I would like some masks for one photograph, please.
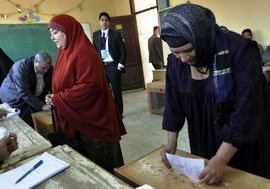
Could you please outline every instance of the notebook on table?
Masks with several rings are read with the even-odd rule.
[[[46,180],[63,171],[70,166],[67,162],[61,160],[46,152],[41,155],[20,166],[16,168],[6,172],[0,175],[0,178],[1,188],[14,189],[28,189],[33,188]],[[19,182],[15,184],[17,180],[36,164],[40,161],[41,159],[43,162],[39,167],[34,170]]]

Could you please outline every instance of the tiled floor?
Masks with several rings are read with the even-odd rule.
[[[138,92],[127,93],[123,94],[124,102],[124,116],[123,120],[128,133],[127,135],[123,136],[121,142],[122,151],[124,158],[126,164],[141,157],[149,153],[167,142],[167,132],[162,129],[162,116],[158,115],[152,114],[148,111],[148,102],[147,95],[146,91],[142,91]],[[178,148],[182,150],[190,152],[189,144],[186,124],[180,134],[178,141]]]

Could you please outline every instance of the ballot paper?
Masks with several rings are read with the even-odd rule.
[[[5,117],[1,118],[0,119],[1,120],[7,119],[20,114],[20,110],[17,108],[8,108],[4,110],[8,113],[7,114]]]
[[[147,184],[145,184],[141,186],[136,188],[137,189],[155,189],[153,187]]]
[[[4,126],[0,126],[0,140],[7,136],[8,132],[8,131]]]
[[[166,153],[167,158],[170,163],[173,170],[178,173],[182,174],[186,176],[192,180],[196,182],[199,182],[199,175],[202,171],[204,168],[204,159],[198,159],[182,157],[177,155],[174,155]]]
[[[0,175],[0,188],[7,189],[28,189],[33,188],[51,177],[61,172],[70,166],[69,165],[69,164],[53,156],[46,152],[41,155],[16,168],[6,172]],[[19,182],[15,184],[17,180],[36,164],[36,163],[40,161],[41,159],[43,162],[40,166],[33,171]]]

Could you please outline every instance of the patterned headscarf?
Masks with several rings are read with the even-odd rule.
[[[231,59],[227,40],[224,32],[216,23],[214,14],[208,9],[198,5],[192,4],[183,4],[171,9],[166,15],[161,25],[161,37],[170,45],[176,46],[178,44],[183,44],[184,39],[190,42],[194,45],[196,58],[194,66],[197,67],[202,67],[206,66],[213,69],[213,75],[216,99],[217,103],[228,102],[234,100],[234,86],[232,78]],[[175,42],[177,36],[180,41]]]
[[[194,65],[196,67],[210,66],[213,61],[214,56],[215,40],[215,30],[216,22],[214,14],[208,9],[198,5],[192,4],[184,4],[177,6],[168,11],[163,20],[161,24],[161,38],[167,42],[170,47],[170,42],[168,37],[177,37],[185,39],[194,45],[196,56],[196,61]]]

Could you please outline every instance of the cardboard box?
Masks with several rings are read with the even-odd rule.
[[[163,115],[165,106],[165,80],[160,80],[162,81],[157,81],[150,83],[147,84],[147,91],[148,97],[149,111],[154,114]]]
[[[32,118],[34,123],[35,129],[38,133],[40,133],[46,139],[48,134],[53,132],[53,124],[52,120],[51,111],[40,111],[42,112],[32,113]]]

